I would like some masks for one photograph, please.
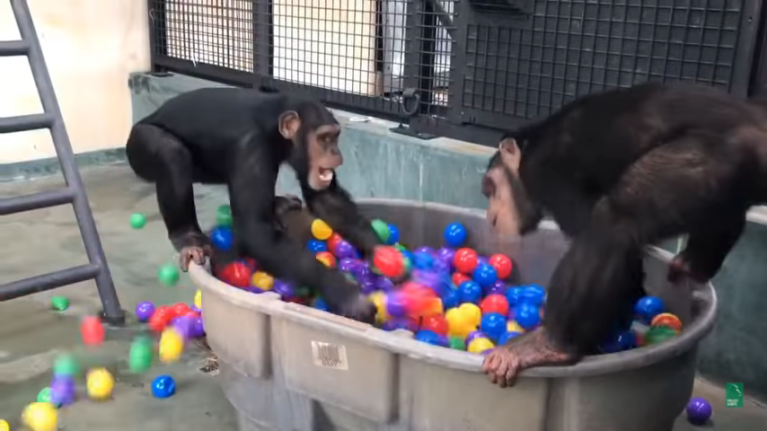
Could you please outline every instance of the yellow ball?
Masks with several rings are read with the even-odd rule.
[[[23,411],[22,416],[22,421],[26,427],[33,431],[55,431],[57,428],[57,424],[58,420],[56,408],[51,403],[43,402],[30,403]],[[4,425],[8,426],[7,421]]]
[[[375,306],[377,311],[376,316],[376,322],[380,324],[384,323],[391,319],[391,318],[388,314],[386,307],[386,300],[385,302],[386,294],[381,291],[377,291],[370,294],[369,298]]]
[[[452,336],[465,337],[471,332],[477,329],[477,325],[473,323],[473,319],[470,314],[459,308],[452,308],[447,311],[445,317],[448,323],[448,335]]]
[[[254,286],[263,290],[271,290],[274,282],[274,278],[270,275],[262,271],[258,271],[253,274],[251,282]]]
[[[0,431],[10,431],[10,426],[8,422],[4,420],[0,420]]]
[[[314,237],[319,240],[323,241],[328,239],[332,236],[333,232],[332,228],[325,222],[320,219],[315,219],[311,225],[311,232]]]
[[[172,363],[178,361],[183,353],[184,345],[183,337],[173,328],[167,328],[162,333],[159,343],[159,358],[164,363]]]
[[[480,307],[472,303],[463,303],[457,308],[466,313],[471,317],[472,321],[475,326],[479,326],[482,317],[482,313]]]
[[[316,259],[323,263],[326,267],[332,267],[333,262],[330,259],[332,258],[328,256],[323,254],[322,255],[318,255],[317,254]]]
[[[478,337],[471,341],[468,346],[467,350],[472,353],[480,353],[486,350],[491,349],[495,346],[493,342],[486,338],[482,337]]]
[[[103,368],[96,368],[89,371],[86,378],[87,393],[92,399],[99,400],[105,400],[111,396],[114,386],[114,379],[110,372]]]
[[[507,330],[510,332],[516,332],[523,333],[526,331],[514,320],[509,320],[507,324]]]
[[[201,290],[198,289],[195,295],[194,300],[194,304],[197,309],[202,310],[202,295]]]

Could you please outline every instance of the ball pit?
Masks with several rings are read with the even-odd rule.
[[[539,325],[545,309],[545,286],[568,242],[550,226],[523,238],[495,245],[483,230],[483,213],[435,204],[366,200],[362,211],[381,220],[376,230],[385,242],[390,243],[394,225],[399,241],[391,244],[398,254],[386,248],[392,268],[362,264],[354,258],[338,258],[338,268],[366,285],[378,286],[380,278],[389,274],[408,273],[410,283],[429,286],[416,289],[396,279],[369,294],[378,309],[378,329],[315,310],[323,301],[311,296],[285,301],[274,291],[255,294],[249,285],[235,289],[195,265],[189,269],[193,282],[204,291],[206,306],[204,317],[209,344],[218,355],[224,392],[240,414],[240,429],[288,429],[279,424],[298,414],[313,416],[302,403],[314,401],[333,425],[364,419],[369,429],[388,429],[393,421],[404,429],[423,430],[502,429],[512,422],[518,430],[629,430],[666,429],[684,408],[691,392],[696,344],[711,328],[716,300],[710,285],[696,286],[695,302],[686,289],[668,288],[664,283],[668,253],[653,249],[646,260],[648,296],[659,299],[663,307],[643,307],[630,328],[620,328],[614,339],[605,340],[604,354],[590,357],[575,366],[538,368],[524,372],[516,389],[499,391],[479,372],[484,352]],[[656,326],[672,338],[636,349],[662,311],[672,313],[683,326],[680,333],[671,317]],[[458,248],[445,242],[445,227],[456,222],[464,226],[468,237]],[[458,271],[440,278],[448,283],[433,283],[428,270],[445,265]],[[331,235],[325,243],[326,250],[340,240]],[[396,255],[401,255],[402,271],[397,265]],[[407,328],[412,334],[389,331]],[[346,424],[332,429],[350,429]]]

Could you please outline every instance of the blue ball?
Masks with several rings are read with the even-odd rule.
[[[536,306],[537,307],[542,305],[544,301],[546,293],[545,290],[535,286],[529,286],[522,289],[522,301]]]
[[[404,250],[401,252],[404,258],[408,259],[411,263],[412,265],[414,262],[414,254],[409,250]]]
[[[436,345],[441,345],[441,340],[439,334],[429,330],[419,330],[415,335],[415,339],[422,342],[429,344]]]
[[[619,334],[615,337],[602,345],[601,350],[605,353],[613,353],[632,349],[637,347],[637,341],[636,336],[633,331],[624,331]]]
[[[663,302],[660,298],[652,296],[645,296],[638,301],[635,306],[635,313],[643,323],[650,323],[653,318],[666,310]]]
[[[507,344],[510,340],[520,335],[522,335],[522,333],[515,331],[505,331],[500,337],[498,341],[497,345],[500,346]]]
[[[507,329],[506,320],[504,316],[498,313],[488,313],[482,316],[480,327],[481,331],[486,334],[489,338],[496,343]]]
[[[520,326],[526,330],[531,330],[537,326],[540,322],[540,317],[538,307],[524,302],[514,307],[514,315],[515,319]]]
[[[513,287],[506,290],[505,293],[506,298],[512,308],[513,307],[521,303],[523,299],[523,295],[524,289],[520,287]]]
[[[426,252],[420,251],[413,254],[413,258],[412,263],[414,268],[420,270],[430,270],[434,263],[434,257]]]
[[[465,281],[459,286],[460,300],[461,303],[478,303],[481,298],[482,292],[482,288],[477,282],[473,281]]]
[[[475,270],[473,276],[474,280],[480,284],[483,288],[488,287],[494,284],[498,280],[497,272],[495,268],[488,264],[479,264]]]
[[[457,307],[460,305],[460,300],[461,296],[459,290],[451,285],[448,289],[446,289],[441,297],[444,310]]]
[[[167,375],[161,375],[154,379],[151,386],[151,390],[153,395],[157,398],[167,398],[175,394],[176,389],[176,385],[175,381],[171,376]]]
[[[467,236],[467,232],[465,227],[461,223],[452,223],[447,226],[444,231],[444,238],[448,246],[455,247],[459,247],[463,245],[466,240]]]
[[[324,311],[328,311],[328,307],[325,301],[321,298],[317,298],[314,302],[314,308]]]
[[[308,241],[307,240],[306,249],[313,253],[316,253],[324,251],[328,251],[327,246],[324,242],[316,239],[312,239]]]
[[[399,240],[399,232],[397,227],[393,224],[388,224],[389,236],[386,243],[388,245],[392,245],[396,244]]]
[[[211,241],[215,248],[221,251],[229,251],[232,249],[234,240],[233,233],[230,227],[225,226],[221,226],[214,229],[211,233]]]

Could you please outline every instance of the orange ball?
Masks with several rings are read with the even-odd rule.
[[[677,331],[677,332],[681,331],[683,325],[681,321],[678,317],[673,314],[669,313],[662,313],[657,315],[652,319],[651,323],[651,327],[658,327],[663,326],[671,328]]]
[[[316,254],[316,258],[328,267],[331,268],[335,268],[336,264],[336,258],[330,252],[326,251],[321,251]]]

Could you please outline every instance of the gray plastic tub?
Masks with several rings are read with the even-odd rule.
[[[307,307],[280,301],[275,293],[256,295],[224,284],[196,265],[189,272],[203,293],[203,316],[209,344],[219,357],[222,390],[238,412],[240,429],[294,431],[326,430],[469,431],[669,431],[692,393],[697,345],[713,326],[717,299],[711,285],[668,286],[665,279],[669,253],[654,248],[648,251],[646,262],[646,292],[661,297],[686,326],[682,334],[660,345],[613,354],[589,357],[575,366],[538,368],[525,371],[514,388],[502,389],[491,384],[480,371],[482,356],[418,343],[408,331],[387,332]],[[470,231],[470,245],[482,253],[505,252],[515,260],[522,282],[545,285],[568,244],[554,225],[544,225],[539,231],[513,242],[493,244],[484,230],[483,212],[444,205],[393,200],[360,200],[364,212],[398,225],[403,244],[440,246],[444,226],[453,221],[462,221]]]

